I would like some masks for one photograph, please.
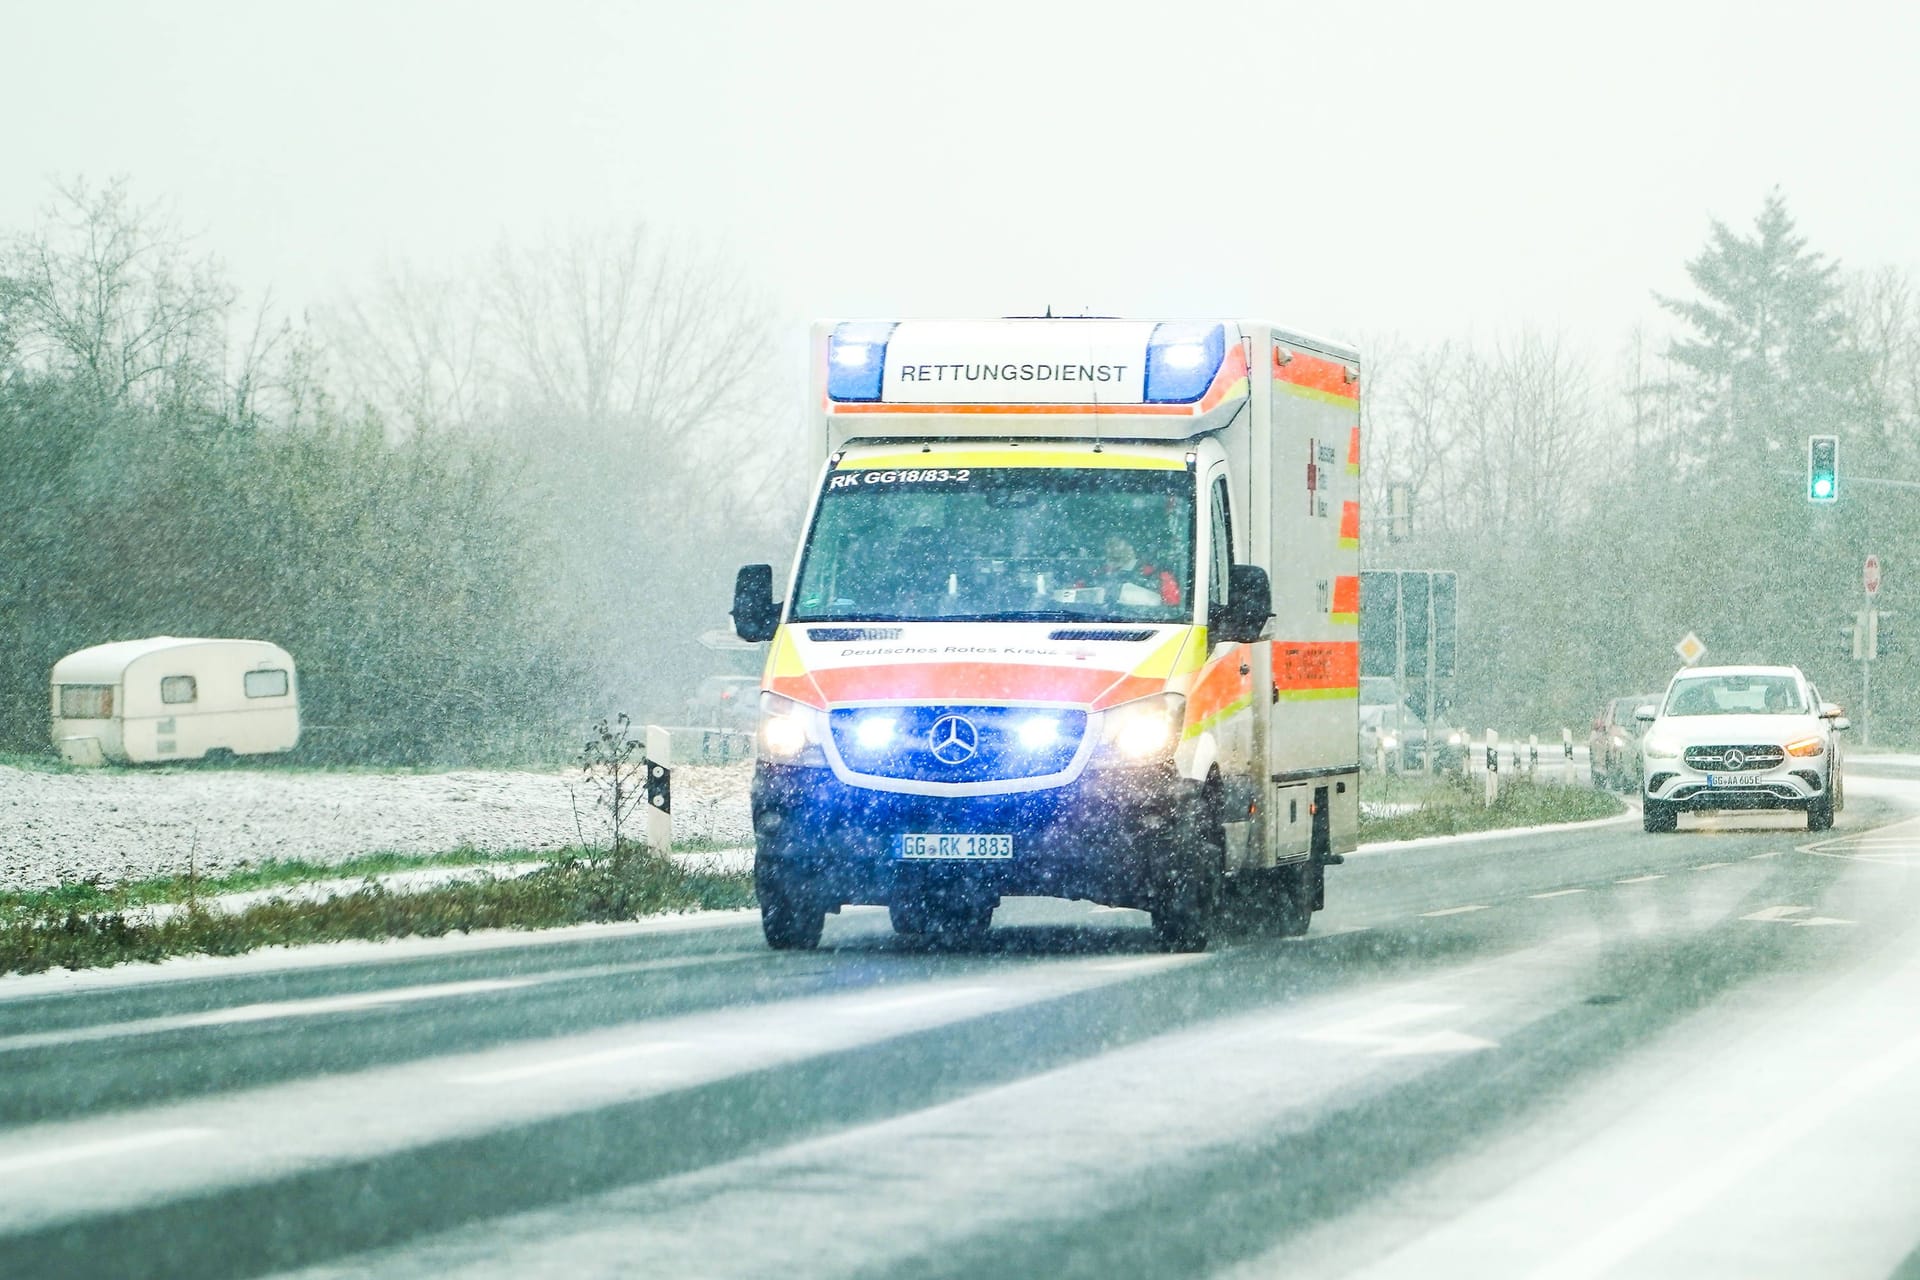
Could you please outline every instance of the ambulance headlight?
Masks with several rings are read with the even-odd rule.
[[[1147,352],[1144,398],[1147,403],[1189,403],[1199,400],[1211,385],[1225,358],[1226,339],[1224,325],[1168,322],[1156,325],[1150,338]]]
[[[769,692],[762,692],[760,702],[761,718],[757,737],[760,751],[765,759],[776,763],[823,766],[826,762],[818,730],[819,713],[791,699]]]
[[[881,398],[884,376],[886,349],[897,322],[845,322],[836,326],[828,341],[827,366],[827,393],[832,400],[844,402],[875,402]]]
[[[1139,765],[1169,760],[1179,742],[1185,713],[1185,697],[1178,694],[1163,694],[1128,702],[1102,713],[1099,748],[1093,763],[1097,765]]]

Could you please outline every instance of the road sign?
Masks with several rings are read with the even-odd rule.
[[[1877,596],[1881,582],[1881,566],[1877,555],[1867,555],[1864,565],[1863,578],[1865,593],[1870,597]]]
[[[1691,631],[1675,645],[1675,650],[1686,666],[1696,665],[1706,652],[1706,645]]]

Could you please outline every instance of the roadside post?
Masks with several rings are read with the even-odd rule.
[[[1485,789],[1485,805],[1490,808],[1497,801],[1499,764],[1498,755],[1498,733],[1491,728],[1487,728],[1485,738],[1485,754],[1486,766]]]
[[[1538,740],[1538,734],[1530,734],[1528,745],[1528,773],[1530,777],[1537,774],[1539,757]]]
[[[1570,786],[1574,785],[1575,779],[1574,752],[1570,728],[1563,726],[1561,734],[1563,751],[1563,774],[1566,785]]]
[[[1882,565],[1877,555],[1869,554],[1865,559],[1863,570],[1865,606],[1861,616],[1861,625],[1856,632],[1856,656],[1861,660],[1861,716],[1860,745],[1864,747],[1871,743],[1872,713],[1870,674],[1872,663],[1878,656],[1878,612],[1875,606],[1882,579]]]
[[[645,831],[649,852],[665,855],[671,852],[673,838],[671,808],[671,734],[665,727],[649,724],[646,728],[644,756],[646,816]]]

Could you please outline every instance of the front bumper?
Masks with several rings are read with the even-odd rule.
[[[801,882],[835,904],[878,904],[892,902],[897,885],[952,884],[991,896],[1041,895],[1089,899],[1111,905],[1146,906],[1154,871],[1174,845],[1176,819],[1198,795],[1200,785],[1165,767],[1087,771],[1074,782],[1046,790],[990,796],[932,797],[869,789],[844,784],[830,770],[761,763],[756,765],[751,791],[758,874],[775,874]],[[896,838],[907,833],[989,833],[1013,836],[1012,858],[959,860],[901,859]]]
[[[1697,771],[1678,761],[1646,761],[1643,774],[1643,796],[1647,800],[1670,805],[1677,809],[1703,811],[1741,809],[1804,809],[1825,794],[1825,766],[1817,757],[1812,760],[1792,759],[1773,769],[1751,773],[1711,774]]]

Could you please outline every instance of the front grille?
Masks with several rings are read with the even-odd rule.
[[[850,772],[887,779],[958,784],[1040,777],[1061,773],[1077,754],[1088,723],[1086,711],[1039,707],[957,706],[859,707],[832,711],[829,722],[834,744]],[[1029,746],[1021,741],[1022,729],[1033,720],[1051,720],[1055,731],[1051,741]],[[883,744],[869,737],[870,746],[862,743],[862,725],[871,720],[891,720],[891,730]]]
[[[1783,748],[1776,744],[1753,744],[1749,745],[1693,746],[1685,749],[1684,758],[1687,766],[1702,772],[1729,772],[1764,771],[1778,766],[1786,758]]]
[[[898,627],[813,627],[806,632],[810,640],[823,643],[845,643],[894,641],[901,638],[902,629]]]

